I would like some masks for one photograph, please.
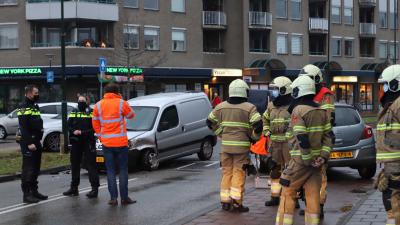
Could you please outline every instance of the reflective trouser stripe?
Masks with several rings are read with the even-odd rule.
[[[272,141],[287,141],[286,135],[271,135],[270,138]]]
[[[220,193],[221,202],[230,202],[230,191],[225,189],[222,190],[221,188]]]
[[[305,213],[305,225],[318,225],[320,221],[319,216],[319,214],[315,214]]]
[[[400,159],[400,152],[394,152],[392,153],[377,153],[377,157],[378,161],[380,159]]]
[[[395,225],[395,219],[387,219],[386,225]]]
[[[222,127],[218,127],[218,128],[219,129],[215,130],[214,134],[215,132],[215,135],[220,135],[222,133],[223,129]]]
[[[222,140],[221,144],[225,146],[233,146],[246,147],[250,147],[251,143],[247,141],[230,141]]]
[[[393,123],[389,124],[378,124],[377,127],[377,131],[383,131],[396,130],[400,130],[400,123]]]
[[[235,200],[239,200],[239,202],[242,198],[242,195],[241,190],[237,188],[231,187],[230,192],[230,197]]]
[[[284,224],[285,225],[292,225],[294,221],[293,220],[293,215],[289,214],[284,214],[283,216],[283,220],[281,224],[280,221],[281,223],[280,219],[281,215],[282,214],[278,213],[276,219],[276,225]]]
[[[279,182],[279,179],[272,179],[271,182],[271,195],[274,197],[278,197],[280,194],[281,190],[281,186]]]

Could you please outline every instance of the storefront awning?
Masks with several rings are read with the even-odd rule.
[[[343,69],[341,65],[335,61],[330,61],[329,64],[328,63],[328,61],[323,61],[319,62],[316,62],[313,64],[321,69],[325,70],[328,69],[328,65],[329,65],[330,65],[330,69],[331,71],[335,71],[342,70]]]
[[[271,72],[271,76],[274,78],[280,76],[286,76],[293,79],[297,78],[298,74],[299,76],[300,70],[298,69],[286,69],[284,70],[272,70]]]
[[[377,74],[381,74],[385,68],[389,66],[389,63],[385,62],[381,62],[383,63],[370,63],[364,64],[361,68],[361,70],[366,71],[373,71]]]
[[[277,59],[258,59],[251,63],[249,67],[252,68],[267,68],[273,70],[285,70],[286,68],[286,66],[281,60]]]

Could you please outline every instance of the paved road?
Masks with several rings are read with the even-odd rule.
[[[4,140],[0,140],[0,153],[11,152],[13,152],[19,150],[19,147],[15,140],[15,136],[13,135],[8,137]]]

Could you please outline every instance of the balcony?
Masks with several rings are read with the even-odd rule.
[[[328,19],[324,18],[309,18],[309,32],[312,33],[328,33]]]
[[[360,36],[365,37],[374,37],[376,34],[376,24],[374,23],[360,23]]]
[[[254,11],[250,11],[249,14],[249,28],[260,28],[271,29],[272,27],[272,13],[266,12]]]
[[[376,5],[376,0],[359,0],[359,3],[360,7],[375,7]]]
[[[202,20],[203,28],[204,28],[225,29],[227,25],[227,20],[226,15],[224,12],[218,11],[203,11],[202,14]]]
[[[118,6],[114,0],[75,0],[71,1],[64,1],[64,15],[65,19],[86,19],[90,20],[113,21],[118,21],[119,17]],[[26,20],[43,20],[60,19],[61,15],[61,6],[59,0],[28,0],[26,3]]]

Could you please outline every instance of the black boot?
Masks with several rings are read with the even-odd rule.
[[[71,187],[71,188],[62,194],[65,196],[78,196],[79,194],[78,188],[76,187]]]
[[[34,190],[32,193],[32,195],[36,198],[40,200],[47,200],[48,198],[49,197],[38,192],[38,190]]]
[[[304,216],[305,215],[305,211],[306,210],[303,209],[299,210],[299,214],[300,216]]]
[[[271,200],[265,202],[265,206],[267,207],[272,206],[278,206],[280,201],[280,198],[278,197],[271,197]]]
[[[88,193],[86,194],[87,198],[91,199],[93,198],[97,198],[98,196],[98,189],[96,188],[92,188],[92,190]]]
[[[320,219],[323,219],[324,217],[324,204],[320,204]]]
[[[31,193],[27,194],[24,194],[23,198],[23,202],[29,204],[31,204],[38,203],[40,200],[32,195]]]
[[[233,211],[240,213],[244,213],[249,212],[249,208],[245,206],[241,205],[243,204],[239,205],[235,205],[234,203],[233,207]]]
[[[222,209],[225,211],[230,211],[231,207],[231,203],[221,203]]]

